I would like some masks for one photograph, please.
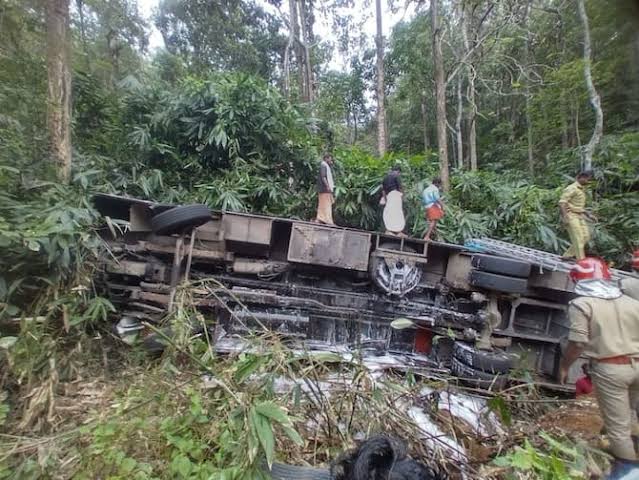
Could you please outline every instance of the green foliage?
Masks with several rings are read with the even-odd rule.
[[[111,87],[132,72],[138,71],[143,64],[143,58],[141,54],[145,53],[148,43],[149,32],[147,23],[140,14],[137,0],[76,0],[72,13],[72,31],[75,49],[78,54],[74,57],[76,69],[91,75],[105,85]]]
[[[161,168],[164,177],[170,176],[172,184],[190,191],[188,195],[194,195],[214,207],[236,210],[276,211],[285,209],[293,195],[291,186],[304,189],[312,176],[313,142],[305,118],[300,111],[286,102],[279,93],[258,79],[244,75],[224,75],[211,80],[186,79],[174,90],[155,95],[153,88],[132,92],[129,103],[137,110],[145,111],[144,120],[131,128],[130,140],[142,153],[145,167]]]
[[[252,407],[249,412],[249,424],[250,430],[249,445],[255,446],[257,438],[265,456],[268,466],[271,467],[274,459],[275,442],[273,428],[276,424],[280,426],[288,437],[296,444],[300,446],[304,445],[304,442],[294,428],[292,422],[284,408],[277,405],[272,402],[268,401],[266,402],[261,402]],[[253,452],[251,448],[249,455]]]
[[[175,160],[176,153],[183,166],[191,161],[196,161],[206,168],[218,168],[241,167],[243,162],[272,169],[285,174],[294,173],[293,167],[301,168],[308,159],[308,153],[303,151],[311,140],[304,118],[299,111],[285,101],[279,93],[257,78],[244,75],[224,75],[208,81],[188,77],[173,91],[164,92],[159,99],[149,98],[154,103],[149,105],[148,122],[137,127],[132,137],[136,145],[150,154],[153,161],[169,164]],[[165,146],[166,152],[162,152],[159,146]]]
[[[265,11],[262,7],[252,0],[244,0],[231,2],[217,1],[202,3],[179,0],[179,1],[161,1],[155,21],[157,28],[161,31],[168,50],[194,64],[198,71],[223,70],[256,74],[268,79],[272,76],[285,47],[286,40],[279,30],[281,23],[277,17]]]
[[[90,282],[86,277],[80,278],[97,254],[100,240],[88,230],[93,223],[95,216],[84,193],[54,184],[43,183],[27,186],[21,184],[16,174],[6,179],[0,205],[0,269],[2,273],[0,277],[0,314],[16,315],[20,309],[26,308],[35,300],[33,292],[39,293],[48,288],[54,289],[68,282]],[[56,309],[55,305],[49,305],[49,311]],[[82,296],[80,292],[71,296]]]
[[[516,472],[523,472],[534,475],[534,478],[545,480],[564,480],[590,478],[592,470],[599,471],[603,454],[593,451],[583,444],[574,444],[568,440],[561,441],[541,431],[539,436],[544,443],[541,447],[535,448],[528,439],[524,440],[524,445],[516,448],[513,452],[498,457],[493,461],[496,466],[509,467]]]
[[[505,426],[510,427],[512,423],[512,415],[510,409],[507,404],[503,397],[496,395],[488,400],[487,405],[492,411],[497,413],[502,422]]]
[[[390,49],[386,63],[386,80],[390,87],[388,112],[390,129],[390,144],[393,149],[411,152],[424,152],[424,122],[427,122],[426,128],[428,137],[434,140],[434,113],[435,103],[432,82],[433,75],[432,60],[425,50],[430,47],[432,34],[429,15],[422,13],[409,22],[402,22],[395,26],[390,41]],[[422,105],[426,106],[427,118],[423,116]],[[448,52],[443,58],[452,59],[453,54]]]
[[[121,140],[127,133],[124,125],[123,104],[121,97],[122,90],[115,90],[105,86],[91,73],[78,72],[73,78],[74,114],[73,133],[77,146],[86,155],[106,155],[116,159],[122,158],[126,153],[126,143]]]
[[[545,179],[542,186],[513,172],[453,172],[451,190],[444,198],[447,213],[438,226],[440,239],[455,243],[462,243],[471,238],[486,236],[561,254],[567,245],[567,236],[559,220],[558,203],[562,188],[571,181],[570,162],[562,160],[556,163],[554,177]],[[437,162],[430,157],[389,155],[380,160],[358,149],[337,149],[336,154],[336,217],[341,224],[370,229],[381,229],[380,185],[383,177],[394,163],[402,164],[402,179],[404,186],[404,209],[407,216],[407,230],[417,236],[422,235],[426,228],[421,201],[421,192],[437,174]],[[599,223],[593,227],[594,239],[593,250],[620,265],[627,264],[627,255],[639,233],[637,226],[636,206],[639,199],[635,188],[638,169],[636,134],[629,134],[619,138],[603,140],[604,145],[613,144],[612,150],[600,156],[601,178],[592,189],[592,209],[599,217]]]
[[[171,478],[244,480],[266,478],[262,470],[264,463],[271,465],[274,461],[278,445],[285,440],[301,447],[305,443],[295,429],[287,410],[279,404],[266,386],[269,379],[238,385],[262,366],[273,374],[280,371],[278,356],[261,358],[251,355],[242,355],[235,361],[215,360],[215,387],[206,389],[189,385],[176,390],[166,382],[137,384],[120,393],[125,400],[107,418],[91,427],[84,427],[82,432],[90,441],[82,456],[79,478],[92,478],[96,475],[117,478],[128,476],[141,479],[160,478]],[[158,371],[154,374],[165,376],[166,372]]]
[[[11,318],[20,329],[18,336],[0,336],[0,360],[4,371],[13,376],[18,383],[29,383],[37,378],[60,378],[74,355],[60,354],[83,338],[86,329],[102,325],[115,308],[108,300],[99,296],[93,285],[96,261],[102,249],[102,240],[96,235],[93,226],[97,216],[90,203],[86,189],[91,172],[87,171],[74,175],[74,184],[67,186],[31,178],[32,172],[22,172],[0,164],[0,277],[0,321],[4,322]]]
[[[41,168],[46,145],[45,126],[46,84],[46,66],[40,41],[44,34],[44,20],[38,13],[39,2],[7,0],[0,5],[0,100],[0,164],[8,165],[14,168],[31,167],[37,162]]]
[[[0,427],[2,427],[5,423],[8,416],[9,410],[10,410],[8,405],[6,402],[7,396],[6,392],[2,391],[0,391]],[[8,337],[2,337],[5,338],[10,338]]]
[[[368,82],[364,76],[364,66],[358,58],[352,58],[351,63],[351,72],[330,71],[322,75],[318,91],[318,100],[316,106],[319,117],[330,124],[331,128],[337,132],[339,143],[357,143],[360,130],[367,120],[368,108],[365,98],[365,94]]]

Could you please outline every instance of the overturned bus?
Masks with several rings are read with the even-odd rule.
[[[105,217],[103,236],[108,245],[99,280],[119,310],[116,328],[122,337],[136,336],[150,350],[161,350],[164,342],[154,333],[148,334],[148,325],[160,327],[168,311],[172,310],[178,285],[187,278],[195,282],[191,290],[194,305],[202,314],[217,349],[231,351],[247,334],[267,328],[299,348],[357,352],[366,355],[394,355],[415,368],[447,368],[455,376],[481,388],[499,388],[529,372],[538,383],[561,388],[553,382],[568,329],[567,305],[574,294],[568,273],[570,264],[551,254],[489,239],[478,239],[461,246],[278,217],[226,211],[211,211],[204,205],[169,205],[100,193],[94,197],[95,208]],[[574,381],[581,370],[579,361],[573,367],[568,381]],[[613,270],[617,280],[628,274]]]

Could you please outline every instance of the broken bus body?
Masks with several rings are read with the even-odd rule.
[[[97,209],[106,219],[103,236],[109,245],[101,280],[120,312],[119,331],[123,336],[141,331],[145,322],[159,324],[171,308],[177,285],[185,276],[196,282],[192,290],[194,304],[214,328],[215,343],[220,347],[264,327],[277,332],[287,341],[313,349],[345,349],[375,355],[395,353],[427,366],[451,368],[458,377],[468,377],[483,387],[495,387],[495,379],[514,371],[532,371],[538,380],[554,382],[562,341],[568,333],[567,304],[573,296],[567,265],[554,255],[492,240],[476,240],[465,246],[390,236],[379,233],[276,217],[234,212],[210,212],[204,206],[179,207],[100,193],[93,198]],[[570,381],[579,376],[579,361],[571,370]]]

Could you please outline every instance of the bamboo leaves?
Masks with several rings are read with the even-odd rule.
[[[275,445],[273,430],[275,424],[279,425],[284,431],[288,438],[298,445],[303,445],[304,443],[302,439],[293,427],[292,422],[285,409],[268,400],[257,404],[250,410],[249,422],[251,430],[251,434],[258,439],[266,458],[269,469],[272,465],[274,457]]]

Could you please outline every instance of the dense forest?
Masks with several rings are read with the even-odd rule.
[[[595,228],[595,251],[622,265],[637,234],[637,124],[639,120],[639,36],[630,2],[589,2],[580,17],[576,2],[433,2],[433,6],[394,3],[377,12],[382,13],[411,7],[413,14],[394,25],[388,38],[367,36],[361,25],[377,20],[373,4],[352,5],[348,2],[245,2],[219,3],[160,2],[151,19],[143,19],[135,2],[61,2],[61,17],[48,16],[38,3],[6,1],[2,11],[2,142],[0,151],[7,203],[37,200],[34,192],[53,194],[52,180],[71,183],[73,192],[114,191],[165,201],[199,200],[216,208],[255,211],[310,218],[317,159],[323,151],[334,151],[337,161],[337,223],[372,229],[379,228],[377,200],[380,178],[392,163],[404,164],[411,232],[419,235],[425,230],[417,197],[425,180],[439,173],[443,179],[450,199],[442,239],[458,243],[472,236],[491,236],[559,252],[565,244],[556,207],[558,192],[583,165],[595,167],[594,209],[602,221]],[[46,76],[54,42],[62,42],[64,81]],[[26,224],[6,241],[13,247],[48,237],[46,231],[30,235]],[[71,127],[51,134],[55,100]],[[150,27],[160,31],[166,48],[148,49]],[[333,30],[325,39],[315,32],[320,20]],[[64,82],[64,96],[51,99],[56,80]],[[53,19],[69,25],[55,38]],[[2,215],[9,225],[19,220],[9,210]],[[42,214],[36,203],[28,210]]]
[[[443,179],[447,212],[439,229],[440,239],[457,244],[474,237],[492,237],[560,254],[568,244],[557,207],[561,191],[582,168],[594,168],[595,178],[588,200],[599,220],[593,227],[593,251],[623,269],[639,239],[639,15],[633,1],[569,0],[361,0],[159,0],[148,19],[136,0],[0,0],[0,318],[48,318],[58,325],[31,323],[20,335],[0,337],[0,386],[10,391],[32,388],[20,417],[21,428],[47,428],[47,412],[54,403],[48,392],[54,375],[73,375],[79,335],[95,335],[95,325],[108,316],[113,306],[97,294],[90,281],[101,243],[95,232],[98,219],[90,200],[94,192],[109,192],[166,202],[200,202],[217,209],[251,211],[307,219],[314,217],[317,170],[322,153],[331,151],[336,161],[336,223],[373,230],[381,229],[380,183],[393,164],[401,164],[409,232],[420,237],[426,228],[419,194],[434,175]],[[23,476],[10,477],[14,466],[0,455],[0,478],[34,478],[63,457],[39,464],[35,456],[20,466]],[[232,465],[240,445],[219,454],[218,464]],[[143,479],[147,465],[124,466],[115,479],[134,471]],[[11,415],[0,389],[0,425]],[[152,33],[162,37],[162,46],[148,46]],[[102,468],[94,454],[90,468]],[[187,478],[208,478],[209,470]],[[114,434],[106,428],[96,438]]]

